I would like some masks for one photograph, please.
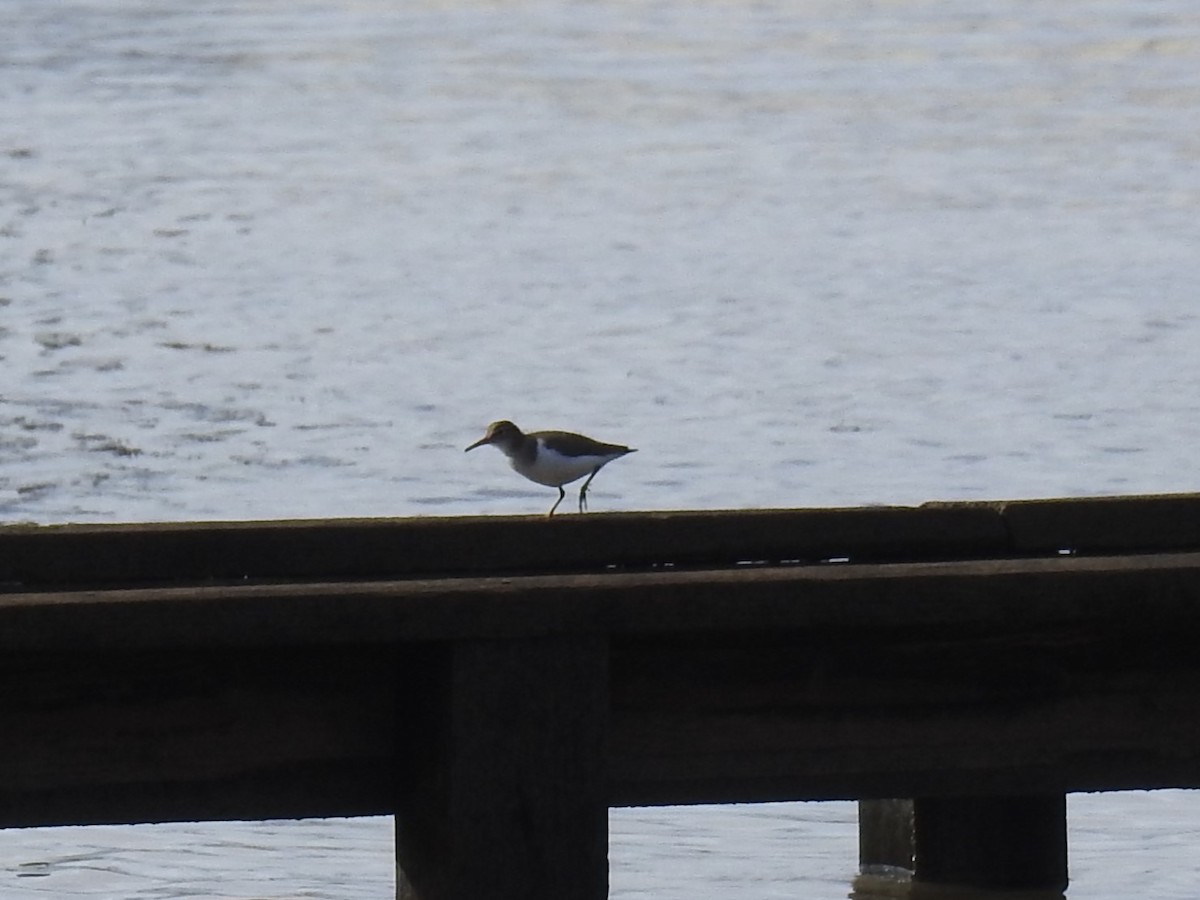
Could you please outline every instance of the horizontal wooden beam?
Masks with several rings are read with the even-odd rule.
[[[932,503],[917,507],[661,512],[575,516],[475,517],[269,522],[171,523],[0,527],[0,592],[69,587],[292,580],[348,580],[634,570],[667,567],[714,567],[753,563],[810,563],[836,559],[862,563],[1051,555],[1057,553],[1125,553],[1200,549],[1200,494],[979,503]]]
[[[73,584],[98,585],[263,580],[331,580],[427,577],[641,569],[662,566],[721,566],[747,562],[814,562],[833,557],[871,560],[992,556],[1005,552],[1007,536],[994,510],[963,504],[945,507],[677,512],[573,516],[473,517],[358,520],[0,527],[0,584],[15,589]]]
[[[0,594],[0,825],[383,813],[394,811],[398,748],[427,740],[422,729],[396,711],[427,694],[445,649],[463,641],[528,642],[551,636],[591,641],[608,655],[607,802],[611,805],[823,798],[1048,795],[1080,790],[1200,785],[1200,553],[1094,557],[1073,556],[918,564],[791,566],[325,584],[263,584]]]
[[[616,642],[613,653],[612,775],[615,805],[631,804],[916,796],[1059,794],[1071,791],[1200,785],[1200,668],[1190,657],[1198,635],[1196,623],[1160,618],[1152,603],[1145,614],[1156,621],[1136,628],[1105,620],[1029,624],[1018,618],[981,628],[954,623],[886,628],[819,628],[672,639],[656,636]]]
[[[1113,554],[1200,549],[1200,494],[1023,500],[989,504],[1002,517],[1008,536],[1012,555],[1049,552],[1057,550],[1086,554]]]
[[[851,630],[938,628],[983,631],[1019,622],[1030,628],[1101,625],[1136,634],[1145,630],[1193,629],[1200,600],[1200,552],[1101,557],[1058,556],[1046,558],[879,565],[838,564],[547,576],[423,579],[401,581],[231,585],[0,594],[0,651],[373,644],[594,632],[612,635],[832,628]]]
[[[401,738],[393,711],[400,684],[419,683],[418,654],[406,662],[386,647],[329,647],[62,653],[0,655],[0,827],[9,826],[383,814],[390,806],[388,791],[394,773],[390,750]]]

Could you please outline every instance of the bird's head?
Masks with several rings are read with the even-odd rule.
[[[495,444],[502,448],[519,442],[523,435],[519,428],[509,420],[502,420],[491,423],[487,428],[485,435],[477,441],[465,448],[465,452],[487,444]]]

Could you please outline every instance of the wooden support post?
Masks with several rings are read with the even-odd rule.
[[[860,869],[865,872],[883,867],[901,868],[911,870],[913,866],[913,801],[906,799],[871,799],[859,801],[859,857]]]
[[[968,886],[986,889],[1065,891],[1068,882],[1065,795],[1040,796],[921,798],[914,800],[915,880]]]
[[[604,900],[608,892],[606,731],[608,711],[608,641],[603,637],[548,638],[467,641],[427,648],[424,655],[401,662],[401,677],[428,684],[418,703],[402,706],[398,726],[396,834],[398,900],[538,900]]]

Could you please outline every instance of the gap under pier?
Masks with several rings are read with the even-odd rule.
[[[0,527],[0,826],[394,814],[399,896],[416,900],[606,897],[607,811],[611,806],[835,799],[861,799],[864,863],[913,860],[916,883],[1062,891],[1067,879],[1064,797],[1069,792],[1200,785],[1200,494],[847,509],[635,513],[574,516]]]

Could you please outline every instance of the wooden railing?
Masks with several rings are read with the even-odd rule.
[[[399,895],[413,898],[604,897],[607,883],[607,810],[610,806],[836,798],[913,798],[917,879],[1060,890],[1066,881],[1064,794],[1073,791],[1200,785],[1200,495],[864,509],[691,512],[538,517],[0,528],[0,826],[379,814],[396,815]]]

